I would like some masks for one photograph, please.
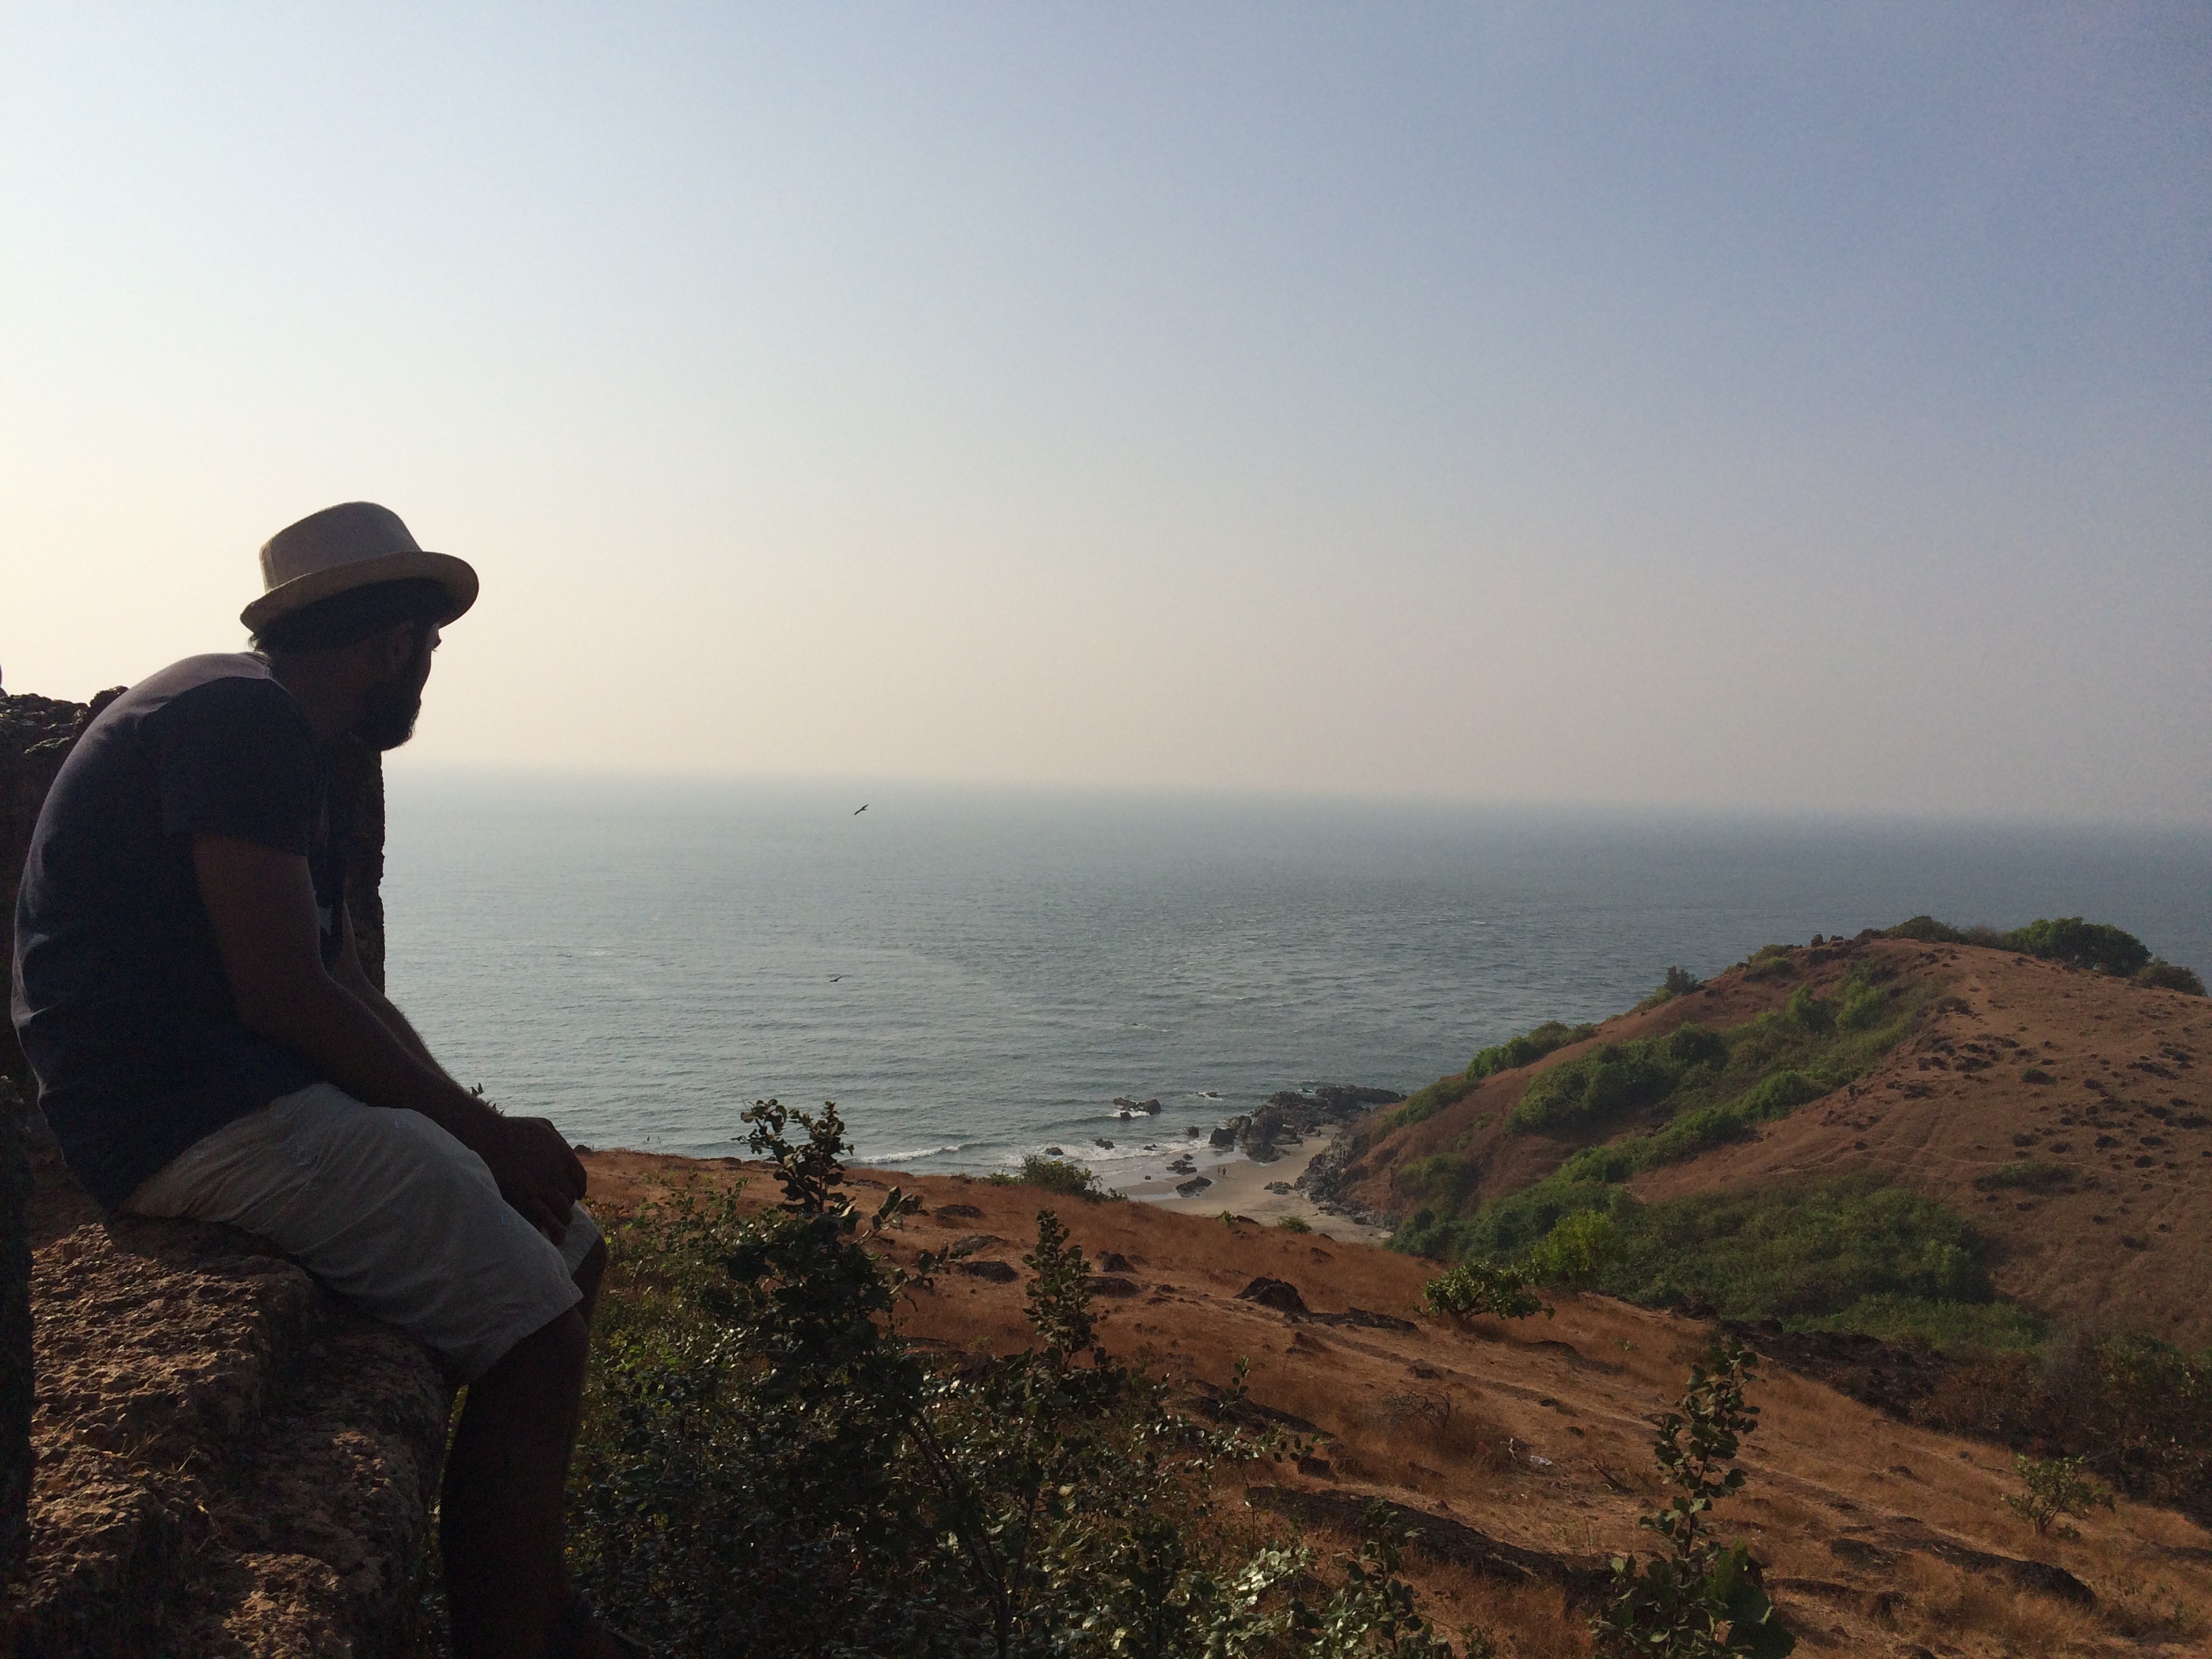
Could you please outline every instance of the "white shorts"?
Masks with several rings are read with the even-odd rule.
[[[185,1218],[233,1225],[271,1240],[311,1273],[372,1314],[414,1334],[448,1361],[465,1381],[474,1381],[519,1342],[578,1304],[581,1294],[572,1276],[601,1234],[580,1204],[571,1212],[562,1243],[556,1247],[504,1200],[485,1162],[430,1119],[410,1110],[371,1108],[324,1082],[283,1097],[221,1127],[187,1149],[132,1193],[123,1209],[140,1216]]]

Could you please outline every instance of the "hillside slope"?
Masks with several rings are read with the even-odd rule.
[[[2133,1329],[2191,1348],[2212,1343],[2212,1300],[2202,1293],[2201,1268],[2212,1248],[2212,1001],[1992,949],[1867,937],[1762,954],[1691,993],[1616,1018],[1532,1065],[1497,1073],[1419,1122],[1395,1123],[1389,1111],[1367,1120],[1341,1189],[1357,1205],[1400,1217],[1473,1212],[1532,1187],[1588,1148],[1621,1146],[1666,1121],[1632,1111],[1580,1128],[1516,1127],[1510,1119],[1536,1079],[1600,1048],[1662,1035],[1692,1024],[1724,1031],[1765,1016],[1778,1023],[1802,992],[1833,1003],[1852,985],[1879,984],[1895,1015],[1896,1039],[1844,1086],[1684,1158],[1627,1174],[1626,1190],[1643,1201],[1731,1194],[1859,1175],[1937,1200],[1965,1218],[1985,1244],[1995,1288],[2061,1327]]]
[[[1106,1346],[1167,1375],[1198,1410],[1249,1359],[1250,1398],[1267,1414],[1318,1436],[1309,1457],[1246,1470],[1224,1499],[1223,1525],[1260,1529],[1297,1516],[1316,1543],[1347,1536],[1365,1500],[1381,1498],[1424,1528],[1412,1573],[1446,1629],[1486,1631],[1500,1655],[1584,1655],[1588,1596],[1608,1552],[1647,1547],[1635,1519],[1658,1504],[1646,1418],[1672,1401],[1712,1333],[1705,1322],[1591,1296],[1562,1296],[1556,1318],[1455,1327],[1414,1315],[1431,1266],[1399,1252],[1165,1212],[1138,1202],[1085,1202],[987,1181],[854,1171],[855,1185],[919,1191],[926,1210],[896,1235],[896,1255],[964,1242],[979,1272],[947,1272],[908,1305],[904,1328],[921,1347],[946,1356],[1024,1345],[1023,1258],[1043,1206],[1057,1212],[1098,1269],[1094,1303]],[[2002,1504],[2013,1486],[2008,1454],[1887,1419],[1812,1380],[1771,1368],[1752,1391],[1765,1416],[1745,1457],[1752,1483],[1723,1517],[1768,1563],[1771,1587],[1806,1651],[1883,1655],[1923,1649],[1972,1656],[2191,1650],[2212,1621],[2212,1534],[2169,1512],[2127,1502],[2083,1522],[2078,1539],[2039,1538]],[[589,1156],[593,1203],[611,1217],[687,1183],[750,1179],[745,1199],[767,1199],[774,1186],[754,1167],[603,1152]],[[1291,1284],[1304,1312],[1261,1305],[1237,1294],[1262,1275]]]

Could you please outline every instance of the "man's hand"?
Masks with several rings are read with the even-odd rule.
[[[585,1195],[587,1177],[580,1161],[554,1125],[543,1118],[499,1117],[480,1151],[508,1203],[556,1245],[562,1241],[573,1205]]]

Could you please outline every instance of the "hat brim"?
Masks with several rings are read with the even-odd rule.
[[[240,619],[250,630],[258,633],[273,623],[307,606],[343,592],[380,583],[406,579],[428,579],[440,583],[453,601],[449,611],[438,620],[442,627],[465,613],[477,599],[479,584],[476,571],[465,562],[452,556],[426,551],[403,551],[366,559],[296,577],[268,592],[245,608]]]

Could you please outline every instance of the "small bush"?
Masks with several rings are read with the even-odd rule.
[[[1713,1505],[1739,1492],[1747,1478],[1735,1461],[1742,1437],[1756,1430],[1758,1409],[1746,1400],[1743,1385],[1757,1379],[1748,1351],[1731,1339],[1717,1345],[1706,1367],[1696,1366],[1676,1409],[1659,1419],[1653,1449],[1662,1476],[1676,1492],[1664,1509],[1640,1518],[1638,1525],[1664,1539],[1668,1552],[1638,1569],[1633,1555],[1613,1556],[1611,1602],[1590,1621],[1597,1652],[1609,1659],[1741,1655],[1778,1659],[1794,1651],[1796,1639],[1783,1625],[1762,1586],[1762,1569],[1742,1540],[1724,1547],[1706,1532]]]
[[[1551,1020],[1536,1026],[1528,1033],[1479,1052],[1464,1075],[1474,1082],[1504,1071],[1528,1066],[1571,1043],[1586,1039],[1595,1034],[1595,1026],[1586,1024],[1573,1026]]]
[[[2047,1334],[2045,1322],[2029,1310],[2008,1302],[1971,1303],[1885,1293],[1864,1297],[1835,1313],[1811,1317],[1800,1316],[1784,1322],[1788,1329],[1799,1332],[1835,1332],[1875,1336],[1886,1341],[1915,1344],[1936,1351],[2030,1352],[2036,1349]]]
[[[1743,977],[1754,981],[1790,975],[1796,971],[1788,945],[1771,944],[1762,947],[1747,959]]]
[[[2040,1459],[2016,1454],[2014,1462],[2014,1474],[2022,1481],[2022,1492],[2004,1496],[2005,1505],[2033,1524],[2039,1535],[2046,1534],[2061,1516],[2086,1517],[2091,1508],[2114,1508],[2114,1495],[2084,1468],[2086,1459],[2081,1456]]]
[[[2007,944],[2016,951],[2071,966],[2123,975],[2132,975],[2150,963],[2150,951],[2139,939],[2112,925],[2087,923],[2079,916],[2038,920],[2007,936]]]
[[[1856,979],[1846,982],[1841,1005],[1835,1017],[1835,1024],[1846,1031],[1863,1031],[1881,1024],[1889,1008],[1890,993],[1887,988]]]
[[[1834,1003],[1818,997],[1810,985],[1801,985],[1791,995],[1784,1008],[1784,1018],[1799,1030],[1810,1033],[1820,1033],[1832,1029],[1836,1022],[1837,1011]]]
[[[1285,1214],[1279,1218],[1275,1224],[1279,1229],[1295,1234],[1307,1234],[1312,1231],[1310,1225],[1301,1217],[1295,1214]]]
[[[1838,1312],[1869,1297],[1888,1295],[1985,1304],[1993,1299],[1984,1245],[1960,1218],[1940,1203],[1861,1175],[1808,1187],[1768,1187],[1669,1200],[1632,1209],[1620,1221],[1623,1246],[1620,1258],[1599,1279],[1601,1288],[1650,1306],[1701,1300],[1730,1319],[1814,1317]]]
[[[1563,1218],[1529,1255],[1526,1269],[1531,1279],[1544,1284],[1580,1286],[1593,1283],[1602,1270],[1618,1257],[1621,1246],[1620,1231],[1611,1213],[1599,1211],[1584,1211]]]
[[[1668,969],[1661,988],[1670,997],[1691,994],[1703,988],[1703,982],[1685,968],[1676,965]]]
[[[1426,1284],[1422,1295],[1425,1311],[1458,1322],[1480,1315],[1510,1320],[1541,1313],[1548,1319],[1555,1311],[1529,1288],[1528,1274],[1520,1268],[1498,1264],[1471,1261],[1461,1263]]]
[[[2201,997],[2207,995],[2205,983],[2197,973],[2190,969],[2155,958],[2135,971],[2134,977],[2138,982],[2155,988],[2181,992],[2187,994]]]
[[[1091,1200],[1102,1200],[1109,1195],[1093,1171],[1071,1160],[1032,1153],[1023,1159],[1018,1182],[1048,1191]]]
[[[1664,1038],[1607,1044],[1544,1072],[1533,1079],[1508,1117],[1508,1124],[1516,1131],[1569,1131],[1598,1125],[1629,1111],[1657,1104],[1679,1085],[1686,1071],[1726,1054],[1726,1045],[1713,1033],[1686,1025]]]
[[[1958,929],[1923,914],[1883,930],[1882,937],[1923,943],[1960,944],[1965,942],[1964,935]]]
[[[785,1202],[747,1214],[727,1192],[701,1204],[684,1198],[616,1227],[570,1488],[569,1562],[578,1581],[618,1624],[680,1659],[774,1654],[817,1659],[892,1653],[922,1659],[1219,1658],[1246,1654],[1324,1659],[1389,1651],[1438,1656],[1387,1543],[1360,1556],[1322,1607],[1297,1598],[1301,1588],[1328,1592],[1304,1547],[1251,1545],[1212,1518],[1221,1470],[1279,1448],[1171,1411],[1164,1385],[1115,1359],[1095,1341],[1085,1260],[1052,1209],[1039,1210],[1026,1304],[1029,1341],[1017,1352],[942,1364],[902,1334],[903,1301],[943,1260],[925,1252],[903,1268],[885,1255],[884,1235],[918,1206],[895,1188],[867,1215],[842,1189],[845,1141],[834,1107],[815,1119],[765,1101],[749,1112],[752,1149],[775,1163]],[[1242,1393],[1242,1367],[1220,1403],[1231,1407]],[[806,1131],[798,1145],[784,1136],[793,1118]]]

